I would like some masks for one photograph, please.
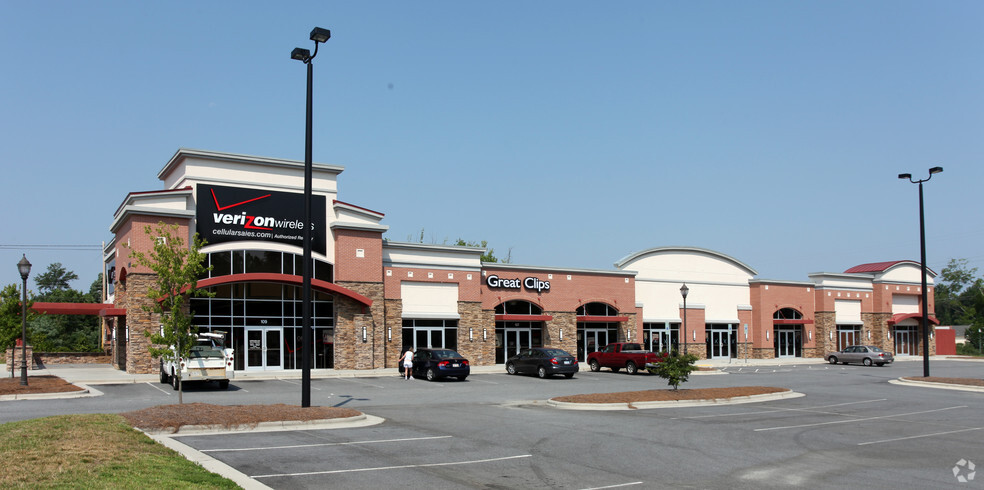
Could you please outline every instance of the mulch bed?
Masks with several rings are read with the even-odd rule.
[[[747,387],[713,388],[671,390],[673,389],[639,391],[611,393],[574,395],[553,398],[557,401],[576,403],[631,403],[651,401],[670,401],[727,398],[783,392],[789,391],[785,388],[749,386]]]
[[[15,373],[15,378],[4,378],[0,379],[0,395],[12,395],[31,394],[52,393],[73,392],[82,391],[83,388],[73,385],[58,377],[49,375],[37,376],[28,376],[28,386],[21,385],[19,375]]]
[[[237,405],[229,406],[200,403],[188,403],[157,406],[120,414],[134,427],[147,430],[171,430],[176,432],[184,425],[219,427],[223,428],[254,427],[260,422],[305,421],[353,417],[363,414],[357,410],[337,407],[302,407],[294,405],[279,404],[267,405]]]
[[[904,377],[903,380],[950,384],[984,387],[984,379],[964,378],[929,377]]]

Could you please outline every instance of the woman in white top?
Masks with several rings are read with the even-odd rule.
[[[405,378],[407,380],[413,379],[412,373],[413,357],[413,353],[412,349],[408,349],[399,360],[403,363]]]

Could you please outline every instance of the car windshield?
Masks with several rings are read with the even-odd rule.
[[[461,358],[461,355],[455,351],[451,350],[436,350],[432,352],[433,354],[433,358],[440,359]]]
[[[569,353],[563,350],[559,349],[543,349],[543,351],[547,356],[552,357],[573,357]]]

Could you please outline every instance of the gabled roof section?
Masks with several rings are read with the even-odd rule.
[[[900,266],[913,266],[921,269],[921,263],[910,260],[897,260],[891,261],[861,264],[850,268],[843,273],[847,274],[882,274]],[[931,277],[935,277],[938,275],[931,268],[927,267],[927,274]]]
[[[876,273],[883,272],[895,265],[902,263],[909,263],[920,267],[920,263],[909,260],[897,260],[893,261],[879,262],[873,263],[861,264],[850,268],[843,273]]]

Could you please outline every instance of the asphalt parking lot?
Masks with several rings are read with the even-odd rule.
[[[479,375],[465,383],[448,382],[432,383],[383,378],[350,381],[385,393],[343,400],[355,408],[387,419],[380,425],[355,429],[310,430],[187,436],[176,439],[273,488],[375,488],[392,485],[443,488],[663,488],[667,487],[748,488],[803,486],[859,486],[921,488],[958,484],[955,467],[968,477],[967,462],[984,462],[984,419],[978,416],[984,408],[984,394],[893,385],[888,381],[901,375],[920,375],[921,364],[905,363],[886,368],[817,365],[758,368],[725,368],[726,376],[695,376],[687,387],[746,385],[784,386],[806,393],[806,397],[755,404],[608,412],[561,411],[546,406],[533,393],[581,391],[649,389],[662,383],[658,378],[607,373],[580,373],[575,380]],[[980,377],[983,365],[967,363],[938,368],[938,376]],[[984,486],[984,478],[967,482],[968,487]],[[521,393],[527,396],[509,398],[505,393]]]
[[[354,408],[385,420],[380,424],[358,428],[258,431],[178,436],[173,439],[248,476],[260,485],[276,488],[377,488],[385,486],[449,488],[772,488],[809,485],[822,487],[849,486],[920,488],[961,485],[965,488],[984,488],[984,476],[970,480],[969,464],[984,463],[984,393],[933,389],[891,384],[899,376],[921,376],[921,362],[900,362],[885,368],[812,364],[780,366],[723,366],[724,375],[694,375],[684,388],[761,385],[786,387],[802,393],[804,397],[751,404],[597,412],[560,410],[547,406],[544,399],[566,394],[666,388],[665,381],[653,376],[582,372],[573,379],[549,379],[501,374],[474,374],[465,381],[405,381],[397,376],[317,379],[312,382],[312,403]],[[0,402],[0,418],[32,418],[50,411],[122,411],[177,401],[173,392],[157,383],[100,386],[103,396],[77,400]],[[230,404],[263,403],[299,403],[298,380],[236,381],[228,392],[197,386],[185,393],[185,401]],[[933,376],[976,377],[984,376],[984,362],[935,362]]]

